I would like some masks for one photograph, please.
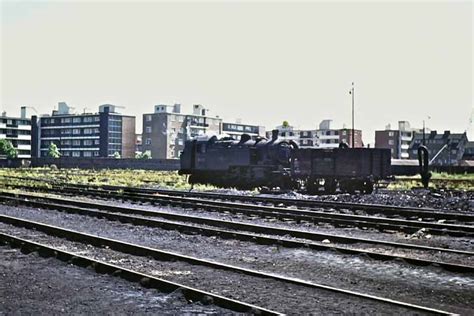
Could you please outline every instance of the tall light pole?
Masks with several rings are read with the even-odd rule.
[[[423,120],[423,146],[425,146],[425,120]]]
[[[423,121],[423,144],[425,147],[425,118]],[[427,116],[428,121],[430,119],[432,118],[429,116]]]
[[[352,87],[350,91],[348,92],[351,94],[352,98],[352,133],[351,137],[352,147],[353,149],[355,146],[355,138],[354,121],[354,82],[352,82]]]

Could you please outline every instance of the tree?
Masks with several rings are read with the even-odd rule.
[[[285,120],[284,122],[283,120],[282,127],[286,128],[290,126],[288,121]]]
[[[113,157],[116,159],[120,159],[121,157],[120,153],[118,152],[114,152]]]
[[[12,159],[17,157],[19,155],[18,154],[17,150],[13,147],[12,143],[8,140],[3,139],[1,140],[0,141],[0,155],[4,155],[8,158],[6,159]]]
[[[49,146],[48,152],[48,156],[52,158],[60,158],[61,154],[58,149],[56,144],[55,143],[51,143]]]
[[[148,150],[142,153],[136,153],[135,158],[138,159],[150,159],[152,158],[151,153],[152,152]]]

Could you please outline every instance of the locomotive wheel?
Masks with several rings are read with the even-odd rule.
[[[324,187],[325,193],[330,194],[334,194],[336,191],[337,186],[337,182],[333,179],[326,179],[324,185]]]
[[[315,195],[319,193],[319,182],[314,180],[315,179],[307,179],[306,181],[306,185],[305,185],[307,193],[313,195]]]
[[[364,181],[363,191],[364,193],[371,194],[373,192],[374,188],[374,183],[370,181],[366,181],[365,183]]]

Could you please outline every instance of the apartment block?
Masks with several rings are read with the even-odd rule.
[[[438,134],[436,130],[429,133],[424,133],[425,145],[428,149],[430,164],[435,166],[452,165],[456,165],[462,160],[467,147],[469,149],[469,144],[466,133],[452,133],[449,131],[445,131],[441,134]],[[423,133],[415,133],[409,147],[409,159],[418,159],[418,147],[423,144]]]
[[[352,142],[352,129],[348,128],[336,129],[331,128],[332,120],[327,119],[320,122],[317,132],[318,142],[318,147],[325,148],[338,148],[340,143],[345,143],[352,147],[359,148],[364,146],[362,139],[362,131],[354,128],[354,145]]]
[[[0,139],[5,139],[10,141],[18,153],[18,158],[31,158],[31,120],[26,117],[26,107],[22,107],[20,117],[13,117],[7,116],[7,112],[3,112],[0,118]]]
[[[184,148],[185,141],[201,135],[210,134],[222,134],[222,118],[207,116],[208,110],[201,105],[193,105],[193,110],[192,114],[187,114],[181,113],[181,104],[167,105],[162,104],[154,106],[154,113],[144,114],[143,117],[142,146],[143,151],[150,151],[153,158],[168,159],[179,158],[180,153]]]
[[[409,159],[409,150],[410,144],[413,138],[414,133],[420,131],[420,129],[415,129],[411,128],[409,122],[405,121],[398,121],[398,129],[392,129],[390,124],[386,126],[385,130],[380,130],[375,132],[375,148],[386,148],[391,150],[391,157],[394,159]]]
[[[239,119],[236,123],[222,122],[222,133],[230,136],[237,140],[240,140],[242,134],[247,134],[253,139],[260,137],[265,137],[265,127],[261,126],[254,125],[242,124]]]
[[[100,105],[98,113],[87,113],[77,114],[71,113],[71,108],[64,102],[58,103],[58,110],[53,111],[52,115],[32,116],[32,155],[35,157],[47,157],[49,147],[53,142],[58,148],[62,157],[112,157],[117,153],[123,158],[133,158],[135,155],[136,144],[135,133],[135,117],[123,115],[117,112],[117,106],[110,104]]]
[[[319,125],[319,129],[296,129],[292,126],[289,125],[285,126],[282,125],[275,128],[279,131],[279,137],[296,142],[300,148],[310,148],[314,147],[323,148],[337,148],[341,142],[347,143],[350,146],[352,146],[352,130],[344,128],[342,129],[331,129],[331,120],[323,120]],[[362,136],[361,130],[355,130],[355,147],[363,147]],[[271,132],[267,132],[267,138],[271,138]]]

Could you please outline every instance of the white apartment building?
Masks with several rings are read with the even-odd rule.
[[[10,141],[18,153],[18,158],[31,158],[31,120],[26,117],[26,107],[21,107],[21,117],[8,117],[5,111],[0,118],[0,139],[5,139]]]

